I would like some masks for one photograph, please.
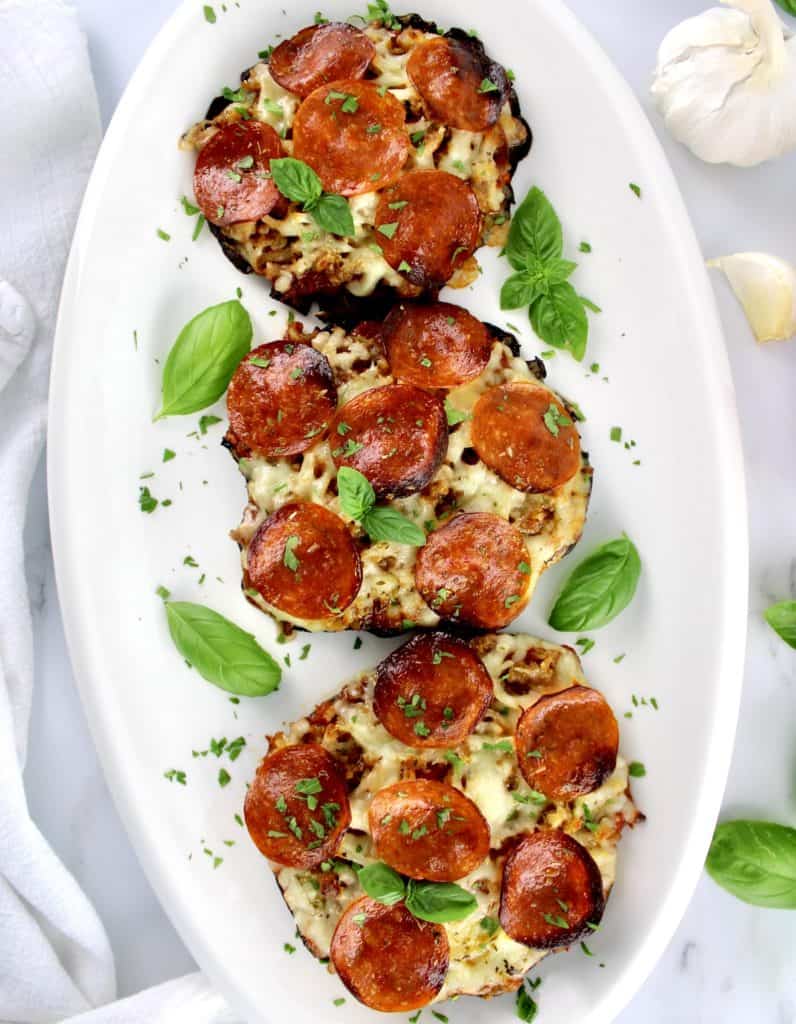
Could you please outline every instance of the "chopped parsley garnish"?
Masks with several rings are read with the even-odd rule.
[[[426,130],[420,130],[415,132],[410,135],[410,139],[415,148],[419,146],[424,142],[426,134]]]
[[[428,829],[424,824],[418,828],[412,831],[412,835],[411,837],[414,842],[422,838],[428,834]]]
[[[573,425],[571,420],[555,403],[550,403],[548,410],[544,413],[543,420],[547,429],[554,437],[558,437],[560,432],[560,428]]]
[[[613,426],[610,431],[610,440],[613,442],[620,443],[622,439],[622,428],[617,426]]]
[[[160,584],[156,589],[155,593],[163,600],[167,600],[171,595],[169,590]]]
[[[630,182],[629,185],[630,190],[640,199],[642,195],[642,189],[638,184]]]
[[[378,228],[379,232],[389,239],[392,239],[395,235],[399,226],[398,222],[393,222],[380,225]]]
[[[253,356],[249,358],[248,363],[255,366],[261,368],[266,369],[270,366],[270,362],[269,358]]]
[[[183,195],[180,201],[187,216],[196,216],[200,211],[198,207],[193,204]]]
[[[585,826],[590,832],[594,833],[599,830],[599,823],[595,821],[588,806],[584,803],[581,804],[583,815],[583,821]]]
[[[501,753],[514,753],[514,746],[512,740],[502,740],[494,743],[488,742],[483,742],[481,749],[484,750]]]
[[[287,942],[285,942],[283,948],[285,952],[291,955],[296,952],[296,947],[291,944]]]
[[[139,488],[139,506],[141,511],[150,515],[156,509],[159,503],[158,499],[152,495],[148,487],[143,486]]]
[[[512,791],[511,796],[517,803],[524,804],[533,804],[542,805],[548,802],[546,796],[541,792],[534,790],[530,790],[527,792]]]
[[[531,571],[530,565],[527,562],[523,561],[518,564],[518,571],[525,575],[530,575]]]
[[[584,954],[590,957],[594,957],[594,954],[589,948],[585,942],[580,942],[580,946]]]
[[[311,643],[303,645],[301,653],[298,660],[306,660],[308,656],[311,649]]]
[[[346,1003],[346,999],[343,997],[338,997],[333,1000],[333,1006],[339,1007]]]
[[[219,786],[223,788],[228,785],[231,780],[231,777],[227,771],[223,768],[220,768],[218,775],[218,782]]]
[[[171,240],[171,235],[159,227],[157,230],[157,237],[162,240],[167,242]]]
[[[484,78],[479,87],[479,93],[486,94],[499,91],[499,86],[497,85],[488,78]]]
[[[443,658],[448,658],[453,659],[454,655],[448,652],[442,651],[434,651],[432,658],[432,664],[437,665],[442,663]]]
[[[587,241],[582,241],[579,247],[579,251],[583,253],[592,253],[592,247]]]
[[[613,659],[614,664],[619,664],[623,661],[627,654],[623,653]]]
[[[168,781],[176,782],[181,785],[186,785],[186,773],[172,768],[171,770],[164,772],[164,776]]]
[[[362,648],[363,642],[361,637],[357,636],[354,641],[353,648],[354,650],[358,650]]]
[[[629,776],[636,778],[641,778],[646,776],[646,769],[643,763],[634,761],[630,763],[628,770]]]
[[[210,414],[208,415],[203,415],[199,421],[199,429],[202,436],[206,435],[208,428],[221,422],[222,422],[221,417]]]
[[[162,460],[164,463],[170,461],[176,457],[176,454],[173,450],[166,448],[163,453]]]
[[[382,126],[379,124],[368,125],[366,132],[368,134],[379,134],[382,130]]]
[[[449,750],[446,750],[443,755],[446,761],[455,768],[463,768],[465,763],[461,757],[453,751]]]
[[[435,1010],[431,1010],[432,1016],[444,1024],[448,1024],[449,1018],[444,1014]]]
[[[582,637],[576,640],[576,645],[581,648],[581,654],[584,655],[594,648],[595,644],[595,641],[587,637]]]
[[[504,600],[504,605],[507,609],[510,608],[520,600],[520,595],[510,595]]]
[[[560,915],[552,915],[548,913],[544,913],[542,916],[546,923],[552,926],[565,930],[569,928],[569,923]]]
[[[414,733],[419,737],[424,738],[430,735],[431,730],[428,728],[422,720],[415,722],[414,729]]]
[[[204,5],[203,10],[205,20],[210,24],[215,24],[217,19],[215,12],[212,6],[208,5]]]
[[[484,916],[479,923],[479,927],[491,936],[497,931],[500,926],[499,920],[488,916]]]
[[[294,552],[300,541],[299,537],[295,535],[291,535],[286,539],[283,557],[283,564],[292,572],[297,572],[300,564],[298,559]]]

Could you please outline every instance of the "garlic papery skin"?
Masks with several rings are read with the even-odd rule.
[[[749,167],[780,156],[796,147],[796,37],[785,28],[771,0],[722,0],[728,8],[713,8],[676,26],[662,41],[651,92],[671,134],[704,161]]]
[[[758,341],[763,342],[788,339],[796,335],[796,267],[785,261],[765,253],[741,253],[708,261],[709,266],[723,271],[741,304]]]

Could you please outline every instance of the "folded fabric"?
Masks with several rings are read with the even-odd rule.
[[[212,988],[202,974],[196,973],[153,988],[133,997],[70,1019],[66,1024],[236,1024],[240,1019],[233,1015],[223,1000]]]
[[[0,532],[0,1020],[30,1024],[58,1021],[116,997],[113,960],[106,934],[89,901],[30,820],[22,781],[33,683],[32,629],[24,569],[23,537],[30,483],[43,449],[50,355],[60,288],[79,205],[100,139],[100,121],[85,41],[73,10],[58,0],[0,0],[0,87],[5,111],[0,171],[0,396],[0,507],[3,511],[3,528]]]

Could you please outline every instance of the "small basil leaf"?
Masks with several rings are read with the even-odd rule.
[[[290,157],[271,159],[270,168],[273,180],[282,195],[291,200],[305,205],[311,206],[319,200],[323,192],[321,180],[312,168],[302,161]]]
[[[549,617],[549,624],[556,630],[570,632],[590,630],[602,627],[619,615],[631,601],[635,593],[641,571],[641,561],[635,545],[625,535],[602,545],[575,568],[561,591]]]
[[[566,281],[572,274],[577,267],[575,262],[562,259],[551,259],[545,265],[544,271],[548,281],[551,285],[560,283]]]
[[[347,237],[353,237],[356,231],[349,203],[342,195],[323,194],[311,210],[312,215],[319,227],[328,232],[337,235]]]
[[[406,906],[415,917],[434,923],[446,923],[464,920],[477,909],[477,901],[473,895],[454,883],[440,883],[416,881],[409,879],[406,901]]]
[[[581,361],[585,353],[588,336],[588,322],[582,302],[572,286],[567,281],[551,286],[548,293],[539,297],[530,309],[531,324],[535,332],[540,339],[557,348],[568,349],[576,360]]]
[[[359,882],[367,895],[378,902],[386,906],[393,906],[405,898],[405,883],[399,874],[382,862],[377,862],[363,868],[358,871]]]
[[[174,643],[180,653],[203,678],[226,691],[240,696],[255,697],[267,695],[278,688],[281,677],[281,669],[275,660],[261,648],[253,636],[213,610],[198,604],[166,601],[165,606],[169,630]]]
[[[544,261],[561,257],[563,249],[563,237],[561,223],[553,207],[543,192],[535,186],[516,211],[512,219],[506,253],[513,265],[515,260],[524,260],[530,254]]]
[[[766,621],[790,647],[796,648],[796,601],[786,600],[769,607],[765,613]]]
[[[756,906],[780,909],[796,909],[796,829],[768,822],[738,820],[719,824],[716,828],[706,863],[707,872],[722,887],[741,900]]]
[[[502,286],[500,298],[501,309],[508,310],[522,308],[531,304],[542,295],[539,281],[526,272],[519,272],[508,278]]]
[[[233,300],[203,310],[182,329],[169,354],[163,369],[161,410],[155,418],[159,419],[173,415],[186,415],[205,408],[219,399],[226,389],[235,370],[250,348],[253,332],[250,316],[238,300]]]
[[[788,13],[792,15],[796,16],[796,0],[776,0],[780,7]]]
[[[519,1019],[527,1024],[532,1024],[536,1017],[538,1012],[538,1005],[528,992],[524,984],[517,992],[516,1003],[516,1014]]]
[[[337,480],[339,500],[344,514],[360,522],[375,504],[375,493],[373,487],[363,474],[352,468],[344,466],[338,470]]]
[[[371,509],[363,516],[361,521],[364,528],[373,541],[391,541],[396,543],[419,547],[426,543],[426,534],[422,529],[395,509],[383,507],[376,507]]]

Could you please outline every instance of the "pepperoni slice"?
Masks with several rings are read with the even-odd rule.
[[[341,79],[359,79],[363,77],[376,53],[374,45],[362,31],[346,23],[333,22],[325,24],[309,26],[278,45],[269,58],[269,72],[276,82],[289,92],[305,97],[322,85]]]
[[[200,150],[194,173],[194,190],[197,202],[203,214],[210,223],[221,226],[256,220],[267,215],[279,201],[280,194],[270,175],[270,160],[284,155],[282,142],[272,127],[254,120],[231,123],[220,128]]]
[[[615,769],[618,751],[619,733],[616,718],[603,696],[596,690],[582,686],[574,686],[564,690],[544,696],[523,712],[516,729],[516,744],[519,767],[529,785],[554,801],[567,802],[598,789]]]
[[[405,1012],[423,1008],[435,998],[443,986],[449,965],[449,944],[444,926],[416,919],[402,902],[388,907],[368,897],[363,897],[353,903],[340,918],[332,938],[331,959],[335,969],[343,982],[356,998],[370,1008],[384,1012]]]
[[[409,137],[405,129],[405,111],[403,105],[389,93],[381,95],[377,85],[355,79],[344,79],[318,88],[306,98],[296,113],[293,125],[293,155],[311,166],[319,176],[327,192],[351,196],[384,188],[397,179],[406,160],[410,146]]]
[[[490,850],[490,829],[477,806],[460,791],[444,783],[426,780],[414,780],[396,783],[381,790],[373,797],[369,810],[369,826],[378,857],[399,872],[412,878],[438,882],[455,881],[467,875],[482,863]]]
[[[318,744],[306,744],[282,748],[264,758],[247,793],[244,808],[245,821],[252,840],[263,855],[280,864],[296,868],[315,867],[335,854],[340,837],[350,824],[351,816],[344,775],[334,757]]]
[[[516,941],[536,949],[551,949],[569,945],[589,931],[589,925],[598,926],[604,910],[605,899],[600,870],[588,850],[567,834],[557,830],[545,830],[526,835],[508,856],[504,868],[499,916],[501,924],[508,935]]]
[[[274,457],[298,454],[312,447],[325,433],[337,408],[337,394],[333,372],[327,358],[310,346],[283,340],[259,346],[242,361],[232,378],[227,395],[231,439],[239,458],[253,453]]]
[[[283,506],[262,523],[249,545],[247,556],[247,584],[257,590],[267,602],[288,615],[307,620],[324,619],[341,612],[355,599],[361,585],[362,571],[359,555],[345,523],[337,515],[320,505],[312,503],[291,503]]]
[[[416,586],[425,601],[441,618],[483,629],[499,629],[509,624],[522,611],[529,597],[529,582],[528,551],[522,536],[512,524],[492,513],[462,513],[432,533],[418,554],[415,571]]]
[[[485,132],[496,123],[508,98],[510,89],[505,69],[487,59],[482,48],[477,42],[442,37],[429,39],[414,48],[407,64],[408,75],[420,93],[431,118],[455,128],[478,133]]]
[[[423,490],[432,480],[446,453],[448,440],[448,427],[443,403],[438,397],[408,384],[393,384],[364,391],[339,409],[332,432],[333,440],[340,442],[331,451],[336,465],[352,467],[366,476],[379,496],[401,497]]]
[[[475,407],[472,428],[473,445],[481,459],[506,482],[521,491],[536,493],[552,490],[571,479],[581,466],[580,438],[571,418],[559,400],[547,389],[531,381],[515,381],[486,391]]]
[[[489,707],[493,694],[492,680],[480,658],[466,643],[441,633],[417,636],[385,658],[378,666],[374,697],[374,712],[390,734],[410,747],[437,748],[459,745],[473,731]]]
[[[388,263],[415,285],[425,287],[445,284],[452,276],[456,268],[472,255],[480,241],[482,217],[476,196],[469,184],[457,177],[446,172],[434,170],[416,170],[404,174],[395,185],[382,194],[376,216],[377,238]]]
[[[394,308],[385,321],[383,333],[386,352],[392,373],[395,377],[425,388],[454,388],[477,377],[485,370],[489,361],[493,340],[486,326],[461,307],[442,302],[426,305],[400,305]]]

